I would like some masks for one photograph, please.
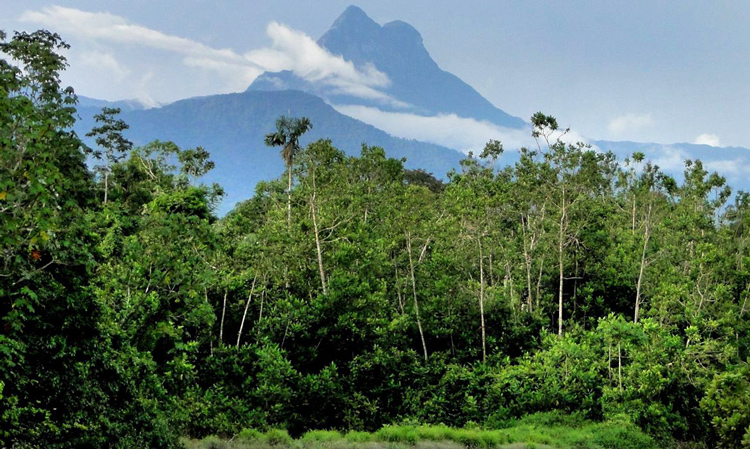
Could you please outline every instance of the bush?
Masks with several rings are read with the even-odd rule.
[[[716,375],[711,383],[705,396],[701,403],[701,409],[712,417],[712,423],[721,447],[750,447],[750,365],[745,365],[740,368]]]
[[[237,436],[236,438],[241,441],[261,441],[264,439],[264,435],[260,432],[254,429],[243,429]]]
[[[640,431],[638,427],[631,423],[607,421],[607,422],[595,424],[591,426],[593,437],[592,442],[598,447],[605,449],[640,449],[657,448],[656,442],[651,437]]]
[[[294,440],[291,437],[286,430],[276,429],[271,429],[266,432],[264,436],[266,441],[270,445],[286,445],[288,446],[292,444]]]
[[[306,442],[322,442],[327,443],[329,442],[340,441],[344,439],[343,435],[339,431],[325,430],[316,430],[314,431],[308,431],[302,436],[301,441]]]
[[[345,440],[351,443],[363,443],[375,441],[375,435],[369,432],[357,431],[350,431],[344,436]]]

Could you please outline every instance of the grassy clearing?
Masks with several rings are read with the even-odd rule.
[[[199,440],[183,440],[185,449],[380,449],[533,449],[559,448],[564,449],[646,449],[658,447],[656,442],[629,422],[611,421],[599,423],[551,420],[549,415],[534,415],[508,428],[495,430],[468,428],[458,429],[440,425],[434,426],[387,426],[373,433],[363,432],[343,432],[327,430],[309,431],[294,441],[284,430],[273,430],[263,433],[253,430],[244,430],[229,441],[212,436]]]

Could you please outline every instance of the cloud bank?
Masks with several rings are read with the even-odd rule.
[[[390,81],[386,74],[379,72],[372,64],[357,69],[352,62],[347,61],[341,56],[335,56],[319,45],[310,37],[299,31],[293,30],[276,22],[271,22],[267,28],[267,34],[272,40],[272,47],[249,51],[244,57],[271,72],[289,70],[309,82],[322,83],[333,87],[336,93],[343,93],[367,99],[391,100],[389,96],[379,90],[388,86]]]
[[[194,40],[164,33],[133,23],[122,17],[105,12],[92,12],[58,6],[49,6],[37,11],[25,11],[19,20],[53,29],[62,34],[80,39],[83,46],[90,47],[74,57],[80,57],[82,63],[98,70],[101,74],[113,77],[112,81],[134,85],[137,81],[127,78],[135,71],[119,59],[115,54],[131,49],[172,55],[181,58],[183,66],[219,76],[224,88],[217,89],[224,92],[244,90],[256,77],[265,71],[277,71],[288,70],[308,81],[330,85],[335,91],[363,98],[394,102],[383,90],[390,82],[387,76],[372,66],[358,67],[338,56],[333,55],[321,47],[311,38],[303,33],[276,22],[269,23],[266,31],[271,41],[271,46],[241,54],[231,49],[214,48]],[[166,63],[162,58],[154,57],[149,72],[167,71]]]
[[[472,151],[479,152],[490,139],[500,140],[507,150],[514,150],[524,146],[535,145],[528,130],[519,130],[500,127],[488,122],[467,118],[460,117],[454,114],[431,116],[423,116],[399,112],[386,112],[376,108],[357,105],[333,105],[338,111],[381,129],[394,136],[437,144],[460,150],[464,152]]]
[[[695,138],[694,144],[714,146],[715,147],[720,147],[721,143],[719,137],[714,134],[702,134]]]
[[[607,127],[609,131],[615,134],[622,134],[636,131],[653,125],[654,121],[651,113],[643,114],[634,114],[630,113],[614,118],[616,119],[611,120]]]

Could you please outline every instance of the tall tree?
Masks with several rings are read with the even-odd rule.
[[[122,132],[130,128],[122,119],[115,118],[120,112],[120,108],[114,108],[104,107],[101,113],[94,115],[95,120],[99,125],[86,134],[87,137],[95,137],[95,143],[105,151],[94,150],[93,155],[98,159],[104,159],[104,165],[97,167],[99,172],[103,174],[104,180],[104,204],[108,203],[109,183],[109,176],[112,169],[112,165],[120,161],[132,148],[132,142],[127,139],[123,136]]]
[[[293,164],[294,158],[300,149],[299,138],[312,127],[312,123],[307,117],[295,118],[281,115],[276,122],[276,131],[265,135],[265,144],[269,146],[278,146],[282,147],[281,156],[287,168],[288,180],[288,184],[287,193],[288,197],[287,208],[287,217],[288,225],[291,225],[291,195]]]

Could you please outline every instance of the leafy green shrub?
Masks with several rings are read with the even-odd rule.
[[[254,429],[244,429],[237,435],[236,439],[243,441],[261,441],[264,439],[264,435],[260,432]]]
[[[343,440],[343,436],[340,432],[331,430],[316,430],[314,431],[308,431],[302,436],[301,441],[306,442],[330,442],[339,441]]]
[[[416,444],[419,439],[419,436],[416,429],[411,426],[386,426],[376,432],[376,436],[378,440],[386,442],[412,444]]]
[[[418,433],[420,440],[437,441],[453,440],[453,436],[454,430],[444,425],[438,425],[434,426],[421,426],[417,428]]]
[[[290,446],[293,442],[293,440],[286,430],[278,429],[271,429],[266,432],[264,436],[267,443],[271,445],[285,445]]]
[[[591,427],[593,434],[592,442],[598,447],[605,449],[640,449],[657,448],[656,442],[649,436],[642,432],[633,423],[607,421],[609,422],[593,424]]]
[[[350,431],[344,436],[345,440],[351,443],[360,443],[371,442],[375,440],[375,435],[369,432],[357,431]]]
[[[216,436],[212,435],[206,437],[202,439],[196,449],[223,449],[227,448],[227,443]]]
[[[723,447],[750,447],[750,365],[744,365],[740,369],[736,369],[716,375],[712,381],[705,396],[701,402],[701,407],[712,419],[712,423],[718,438],[719,444]]]

